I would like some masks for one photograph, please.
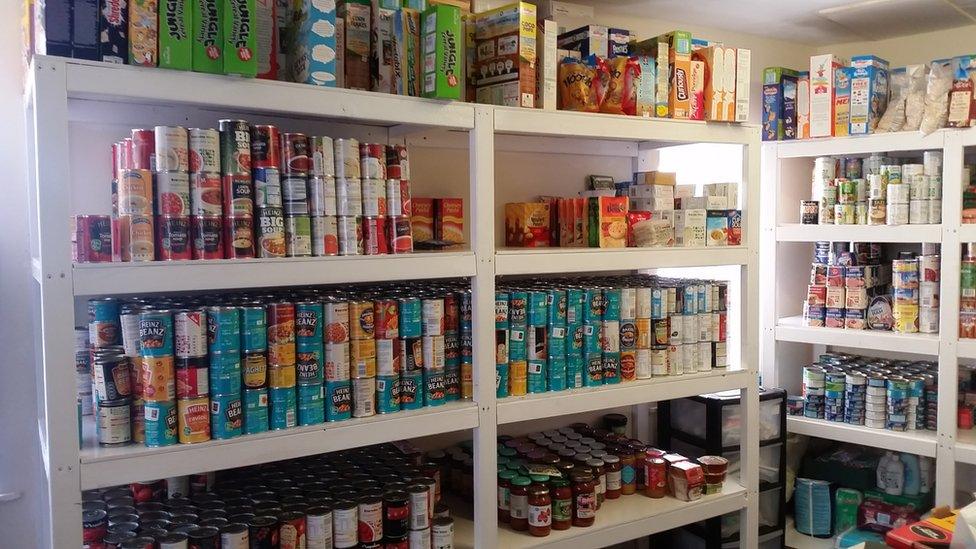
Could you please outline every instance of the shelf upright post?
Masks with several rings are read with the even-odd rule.
[[[940,274],[940,286],[939,369],[937,414],[936,491],[936,502],[954,504],[955,472],[955,450],[957,421],[958,369],[958,357],[961,256],[961,246],[959,228],[961,223],[962,171],[964,160],[964,144],[957,132],[946,132],[943,152],[943,187],[942,236]]]
[[[759,535],[759,468],[760,464],[759,431],[759,336],[759,274],[760,212],[763,206],[760,200],[761,145],[758,133],[754,132],[742,146],[742,177],[744,192],[742,227],[743,238],[748,251],[747,263],[740,268],[740,286],[741,290],[740,309],[740,366],[752,373],[748,385],[740,391],[740,402],[742,418],[740,433],[740,451],[741,455],[740,482],[746,489],[746,505],[740,512],[740,543],[742,547],[757,547]]]
[[[775,332],[778,317],[777,294],[777,272],[776,265],[778,250],[776,235],[777,217],[780,177],[778,151],[776,143],[767,143],[762,145],[761,166],[761,181],[774,182],[766,188],[760,199],[761,214],[759,215],[761,228],[759,239],[750,248],[763,249],[762,262],[763,268],[755,275],[762,278],[762,287],[773,290],[759,295],[762,332],[760,348],[762,369],[761,373],[763,381],[767,386],[782,387],[776,361],[777,347]],[[748,168],[744,168],[744,172],[748,173]],[[746,188],[748,193],[748,179]]]
[[[36,253],[34,273],[38,283],[40,307],[36,325],[40,326],[37,358],[39,431],[46,484],[45,502],[46,516],[44,546],[55,548],[78,546],[82,537],[78,426],[75,379],[69,371],[74,358],[74,325],[70,230],[68,103],[66,69],[64,61],[48,57],[34,60],[28,75],[32,97],[32,111],[27,122],[33,133],[31,168],[32,222],[36,224],[29,232],[37,239],[31,246]]]
[[[475,545],[478,549],[497,547],[497,471],[496,438],[497,430],[494,322],[495,300],[495,277],[494,254],[495,247],[494,112],[490,107],[476,105],[474,129],[469,133],[471,234],[476,260],[476,272],[472,285],[472,299],[474,390],[479,412],[479,423],[474,432],[474,463],[475,497],[474,505]]]

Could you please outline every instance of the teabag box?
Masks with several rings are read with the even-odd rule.
[[[835,116],[834,110],[835,70],[846,65],[840,58],[832,54],[814,56],[810,57],[810,103],[811,137],[829,137],[833,135]]]
[[[473,68],[478,103],[534,108],[535,104],[536,86],[537,35],[535,6],[526,2],[518,2],[477,15],[475,22],[475,39],[476,57]]]
[[[873,56],[854,56],[851,61],[850,100],[850,112],[849,135],[861,135],[873,132],[887,107],[889,88],[889,64],[886,60]]]

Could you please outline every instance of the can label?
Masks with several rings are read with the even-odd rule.
[[[311,233],[310,220],[308,216],[285,216],[285,236],[286,256],[291,257],[305,257],[310,256],[312,252],[311,241]]]
[[[191,227],[193,234],[193,259],[223,259],[224,255],[223,242],[223,219],[220,217],[204,217],[196,216],[191,219]]]
[[[212,438],[217,439],[225,439],[240,436],[243,425],[243,410],[240,394],[232,395],[213,395],[211,401],[211,418]]]
[[[179,260],[188,260],[192,257],[190,231],[190,217],[176,217],[163,215],[157,217],[156,245],[157,259],[162,261]]]
[[[401,377],[400,400],[402,410],[413,410],[418,409],[424,406],[425,402],[423,386],[424,382],[423,372],[419,371],[413,371],[409,372],[404,372]]]
[[[297,362],[296,366],[297,376],[297,382],[302,385],[320,384],[324,381],[322,365],[322,356],[323,352],[321,347],[318,349],[307,349],[297,353]]]
[[[378,414],[383,414],[392,413],[400,410],[400,381],[398,375],[379,375],[376,381],[376,406]]]
[[[139,324],[140,345],[143,355],[153,357],[168,356],[172,357],[174,353],[173,344],[173,321],[172,314],[168,311],[157,312],[151,311],[141,313]]]
[[[212,307],[207,309],[208,350],[212,353],[240,353],[240,318],[238,309],[233,307]]]
[[[339,255],[338,226],[336,217],[332,216],[326,216],[324,217],[311,217],[311,224],[312,255],[317,257],[324,256],[334,256]]]
[[[327,343],[325,347],[325,379],[328,381],[347,381],[350,377],[350,363],[348,342],[344,343]]]
[[[221,165],[224,175],[233,174],[241,174],[250,176],[251,168],[250,126],[245,120],[219,120],[219,135],[221,158]]]
[[[344,256],[357,255],[362,255],[364,251],[363,235],[360,223],[358,217],[344,216],[337,217],[337,226],[339,246],[339,253]]]
[[[372,301],[352,301],[348,303],[350,330],[350,335],[351,339],[357,339],[361,340],[366,339],[372,340],[375,336],[374,309],[374,305]]]
[[[209,395],[209,370],[205,367],[176,368],[176,398],[181,399],[205,397]]]
[[[438,406],[445,404],[445,378],[443,370],[429,370],[424,370],[424,400],[428,406]]]
[[[376,377],[356,378],[351,381],[352,389],[352,417],[360,418],[373,416],[376,412],[375,404],[376,390]]]
[[[251,434],[265,432],[269,429],[269,407],[268,390],[264,388],[260,389],[249,389],[244,391],[244,425],[243,430],[244,434]]]
[[[297,424],[297,413],[296,392],[294,387],[286,388],[278,388],[272,387],[269,391],[269,425],[272,430],[278,430],[295,427]]]
[[[183,444],[207,441],[211,439],[210,420],[210,411],[209,400],[206,396],[200,398],[182,399],[177,401],[179,428],[179,441]]]
[[[308,139],[305,134],[297,133],[283,133],[281,136],[281,160],[284,173],[293,174],[307,174],[310,168],[309,161],[309,148]]]
[[[335,179],[336,212],[338,216],[359,216],[363,215],[363,192],[361,180],[352,178],[339,177]]]
[[[279,133],[277,127],[270,125],[255,125],[251,127],[251,153],[252,167],[257,175],[259,170],[269,168],[274,168],[276,172],[280,166],[279,149]]]
[[[267,331],[265,319],[265,308],[259,305],[248,305],[239,308],[242,349],[246,352],[251,351],[265,351],[267,348]]]
[[[175,356],[180,357],[204,357],[207,352],[207,326],[206,313],[200,309],[193,311],[179,311],[174,314],[174,338]]]
[[[257,167],[253,170],[254,198],[254,204],[256,208],[276,207],[280,208],[283,206],[281,181],[278,167]]]
[[[319,176],[335,176],[334,146],[332,138],[325,136],[312,136],[308,138],[311,161],[311,174]]]
[[[417,371],[422,370],[424,366],[423,349],[423,343],[421,337],[413,337],[409,338],[401,338],[399,341],[399,350],[401,371],[406,372]]]
[[[217,131],[212,129],[191,128],[188,133],[189,146],[188,153],[188,163],[189,171],[193,174],[219,174],[220,170],[219,135]]]
[[[394,339],[378,339],[376,342],[376,368],[377,374],[381,376],[392,375],[398,375],[401,367],[400,362],[400,349],[398,340]]]
[[[101,405],[96,408],[96,425],[97,437],[100,444],[120,444],[130,442],[132,438],[132,428],[131,407],[128,403],[118,406],[109,406]]]
[[[267,383],[267,357],[263,351],[249,352],[244,355],[242,369],[244,388],[251,389],[264,387]]]
[[[145,444],[149,447],[159,447],[172,445],[177,443],[178,419],[175,403],[171,401],[164,402],[146,402],[144,409],[145,431]]]
[[[359,141],[353,139],[334,139],[334,158],[336,173],[336,177],[344,177],[357,179],[361,177]]]
[[[341,343],[349,341],[350,328],[349,317],[349,307],[348,302],[342,301],[332,301],[324,303],[324,315],[326,324],[324,330],[325,341],[332,344]]]
[[[326,422],[339,421],[351,418],[352,405],[351,402],[351,382],[347,380],[344,381],[329,381],[326,385],[326,399],[325,408]]]

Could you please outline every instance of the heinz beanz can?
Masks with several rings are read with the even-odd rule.
[[[400,410],[400,380],[399,375],[378,375],[376,381],[376,410],[377,414],[389,414]]]
[[[172,401],[162,401],[160,402],[146,402],[144,407],[145,427],[145,446],[150,447],[159,447],[172,445],[178,442],[177,436],[178,426],[176,403]]]
[[[257,389],[245,389],[243,396],[244,402],[244,423],[243,430],[244,434],[254,434],[268,431],[269,427],[269,414],[268,391],[267,387]]]
[[[427,406],[442,406],[445,402],[445,373],[443,369],[438,370],[424,369],[424,399]]]
[[[324,402],[324,388],[322,384],[315,384],[311,385],[298,385],[297,407],[298,424],[304,426],[318,424],[325,421]]]
[[[417,338],[422,336],[422,302],[419,298],[409,297],[403,297],[398,300],[399,337],[406,338]]]
[[[346,420],[351,418],[351,382],[348,380],[340,381],[328,381],[326,385],[325,408],[325,417],[326,421],[331,422]]]
[[[241,435],[243,423],[243,412],[240,392],[235,394],[212,394],[210,405],[211,434],[214,439],[227,439],[236,437]]]
[[[296,391],[294,387],[280,388],[273,387],[269,389],[269,415],[270,419],[269,423],[271,430],[280,430],[297,426],[297,404]]]
[[[422,408],[425,404],[424,377],[424,372],[421,370],[413,370],[411,371],[405,371],[401,374],[400,405],[402,410],[414,410]]]

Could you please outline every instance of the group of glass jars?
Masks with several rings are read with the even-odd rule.
[[[606,500],[639,493],[656,499],[667,495],[667,463],[663,458],[665,453],[636,439],[629,439],[621,433],[592,427],[581,422],[568,427],[517,437],[500,436],[498,440],[498,520],[517,531],[527,531],[534,536],[548,536],[552,529],[563,530],[572,527],[590,527],[594,522],[597,511]]]

